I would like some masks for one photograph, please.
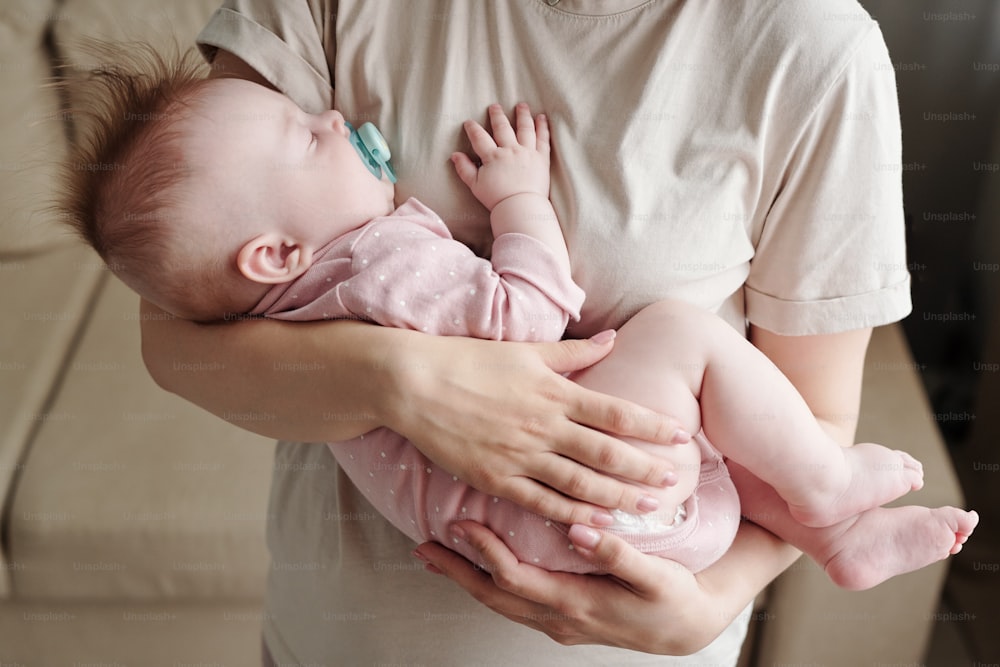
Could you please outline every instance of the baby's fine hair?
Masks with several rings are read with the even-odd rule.
[[[62,171],[63,196],[60,205],[64,219],[98,253],[112,271],[137,292],[157,303],[179,303],[191,298],[190,288],[171,279],[179,274],[176,257],[172,257],[180,185],[191,175],[191,165],[186,164],[181,148],[178,122],[185,117],[191,97],[206,81],[207,68],[194,50],[166,58],[149,45],[138,43],[117,44],[94,42],[87,44],[87,51],[101,62],[84,77],[67,77],[66,92],[76,133]]]

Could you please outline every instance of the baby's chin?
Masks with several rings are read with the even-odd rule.
[[[395,185],[389,181],[387,177],[383,175],[382,180],[386,195],[387,206],[390,211],[395,209],[396,206],[395,199],[396,192]]]

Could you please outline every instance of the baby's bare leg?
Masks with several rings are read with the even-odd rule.
[[[614,350],[596,365],[572,375],[571,379],[584,387],[623,398],[677,418],[686,430],[696,434],[701,427],[700,412],[688,379],[673,366],[677,362],[669,351],[670,335],[658,318],[645,316],[642,311],[618,330]],[[656,512],[645,516],[644,520],[671,523],[677,508],[692,494],[699,481],[701,455],[699,447],[694,441],[677,445],[662,445],[626,438],[633,445],[654,453],[672,462],[678,479],[677,484],[664,488],[645,487],[646,491],[660,502],[660,509]]]
[[[701,427],[715,448],[746,467],[777,490],[795,518],[809,526],[831,525],[866,509],[881,505],[923,485],[921,465],[907,455],[870,443],[842,449],[821,428],[802,397],[776,366],[727,324],[708,312],[677,301],[664,301],[649,306],[632,318],[622,330],[631,329],[627,357],[616,392],[638,402],[658,401],[654,407],[674,415],[695,430],[700,426],[692,416],[691,397],[700,403]],[[673,388],[672,397],[643,399],[642,393],[661,385]],[[647,377],[629,386],[635,369],[641,369]],[[654,378],[663,372],[675,377],[668,380]],[[688,398],[677,384],[687,388]]]
[[[790,515],[786,504],[773,489],[738,464],[730,461],[729,466],[731,476],[739,492],[744,516],[803,551],[822,567],[834,583],[846,589],[859,590],[870,588],[892,577],[922,568],[958,552],[978,523],[978,514],[952,507],[930,508],[915,506],[871,509],[829,527],[815,528],[803,526]]]

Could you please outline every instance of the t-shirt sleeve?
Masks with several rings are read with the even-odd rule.
[[[745,289],[747,319],[754,325],[785,335],[825,334],[881,325],[904,318],[911,310],[903,218],[901,133],[894,70],[879,29],[874,24],[854,55],[815,109],[790,153],[780,185],[760,232]]]
[[[271,0],[227,0],[212,16],[197,38],[197,43],[206,60],[211,63],[219,48],[228,51],[244,60],[280,91],[287,95],[306,111],[317,113],[333,107],[333,84],[330,64],[334,55],[336,0],[290,0],[279,2]]]
[[[495,242],[492,262],[479,257],[461,243],[423,229],[401,231],[398,227],[378,225],[372,227],[355,246],[353,260],[354,274],[349,283],[338,288],[341,302],[354,315],[388,326],[412,329],[436,335],[457,335],[496,340],[559,341],[570,318],[577,320],[584,298],[583,291],[559,268],[550,250],[534,238],[520,234],[503,234]]]

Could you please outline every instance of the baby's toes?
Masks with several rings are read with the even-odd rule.
[[[950,551],[951,556],[961,552],[963,546],[968,540],[980,520],[977,512],[973,511],[967,511],[959,513],[956,523],[953,527],[955,534],[955,542]]]
[[[907,476],[911,483],[912,490],[917,490],[923,487],[923,468],[922,463],[904,451],[898,450],[893,450],[900,458],[904,471],[908,472]]]

